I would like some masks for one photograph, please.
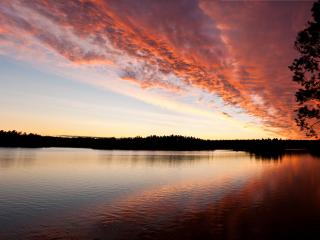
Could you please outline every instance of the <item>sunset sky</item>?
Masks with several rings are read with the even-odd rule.
[[[266,138],[270,137],[299,138],[304,136],[295,125],[294,118],[295,101],[294,94],[298,86],[292,80],[288,67],[297,54],[293,47],[297,32],[303,29],[310,17],[311,1],[226,1],[204,0],[69,0],[0,0],[0,129],[24,131],[49,135],[112,136],[117,137],[178,134],[213,139]]]

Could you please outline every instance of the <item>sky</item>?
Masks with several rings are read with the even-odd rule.
[[[294,94],[298,87],[293,81],[288,67],[297,55],[294,46],[295,37],[306,25],[311,16],[312,1],[225,1],[203,0],[80,0],[0,0],[0,129],[37,133],[47,135],[62,135],[120,137],[176,134],[211,139],[292,138],[304,138],[294,122],[294,110],[296,106]]]

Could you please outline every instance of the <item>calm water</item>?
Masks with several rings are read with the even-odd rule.
[[[64,149],[60,148],[40,149],[0,149],[0,240],[19,239],[243,239],[320,239],[320,159],[307,154],[296,152],[272,159],[258,158],[244,152],[220,151],[185,152],[161,151],[107,151],[83,149]]]

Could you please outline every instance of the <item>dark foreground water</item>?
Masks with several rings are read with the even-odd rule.
[[[23,239],[148,239],[310,239],[320,239],[320,159],[307,154],[297,152],[269,159],[256,157],[244,152],[220,151],[186,152],[158,151],[106,151],[83,149],[10,149],[0,148],[0,240]]]

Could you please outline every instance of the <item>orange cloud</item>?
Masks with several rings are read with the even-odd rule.
[[[258,110],[252,109],[252,104],[246,105],[245,108],[263,118],[266,124],[279,126],[289,136],[293,136],[297,134],[293,118],[293,111],[295,107],[294,94],[296,87],[291,80],[291,75],[287,67],[293,59],[295,53],[293,48],[293,44],[297,31],[303,27],[308,18],[311,3],[294,2],[290,3],[284,2],[234,2],[226,3],[207,1],[201,1],[200,5],[206,14],[220,22],[220,24],[227,27],[223,30],[223,34],[227,37],[232,48],[232,54],[239,67],[237,71],[238,78],[230,79],[232,84],[238,84],[239,88],[241,92],[260,97],[263,101]]]
[[[296,32],[307,20],[311,3],[307,2],[256,2],[195,1],[143,1],[117,0],[77,1],[66,1],[62,2],[36,0],[32,1],[2,1],[0,11],[0,24],[19,32],[21,38],[26,34],[33,37],[49,48],[72,62],[80,64],[93,64],[117,66],[120,78],[138,84],[143,88],[158,88],[177,93],[192,88],[219,95],[226,103],[243,108],[247,113],[260,118],[265,126],[274,128],[287,137],[297,137],[301,135],[295,127],[293,111],[295,104],[293,96],[296,88],[292,82],[287,67],[294,56],[293,43]],[[5,34],[1,27],[0,34]]]

